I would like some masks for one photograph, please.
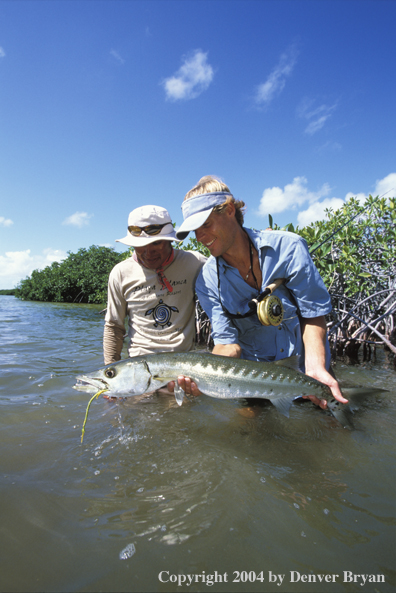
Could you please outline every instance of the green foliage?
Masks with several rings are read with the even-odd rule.
[[[179,244],[176,245],[176,248],[189,251],[189,250],[193,251],[197,251],[208,258],[210,255],[210,250],[206,247],[194,237],[190,237],[188,242],[187,245]]]
[[[313,260],[330,292],[351,297],[358,294],[367,296],[379,290],[389,288],[389,280],[395,277],[396,265],[396,217],[395,200],[370,196],[362,206],[356,198],[351,198],[340,210],[326,209],[326,220],[313,223],[301,229],[297,228],[295,232],[305,238],[309,246]],[[329,239],[322,244],[325,239]]]
[[[0,291],[0,295],[6,295],[11,296],[15,295],[15,289],[1,289]]]
[[[351,198],[340,210],[327,209],[325,220],[315,222],[301,229],[290,224],[281,229],[297,233],[306,239],[314,261],[330,293],[353,297],[357,295],[369,295],[376,291],[388,288],[390,280],[395,277],[396,265],[396,216],[395,199],[375,198],[369,197],[362,206],[356,198]],[[110,271],[119,262],[131,256],[133,252],[133,247],[120,254],[111,248],[92,246],[88,249],[82,248],[76,253],[68,252],[68,257],[61,263],[56,262],[41,271],[36,270],[15,289],[15,296],[24,300],[67,302],[105,303],[107,299],[107,284]],[[209,250],[194,237],[190,237],[186,245],[177,244],[176,248],[197,251],[206,256],[210,256]],[[270,227],[276,230],[280,229],[269,214]]]
[[[83,248],[79,249],[77,253],[68,252],[68,257],[60,263],[56,262],[40,271],[36,270],[32,272],[31,276],[21,281],[15,292],[15,296],[23,300],[30,300],[60,302],[106,303],[107,297],[107,284],[110,271],[116,264],[129,256],[129,252],[119,254],[111,248],[97,246],[93,245],[87,249]]]
[[[395,199],[369,197],[363,205],[355,198],[348,200],[343,207],[335,211],[330,208],[325,211],[325,220],[315,222],[303,228],[295,228],[291,223],[281,228],[273,221],[273,217],[269,214],[269,227],[275,230],[284,230],[297,233],[307,241],[313,259],[327,287],[332,294],[339,294],[351,297],[358,294],[367,296],[379,290],[389,288],[389,280],[395,276],[396,266],[396,216]],[[210,251],[191,236],[187,245],[181,245],[181,249],[198,251],[209,258]]]
[[[133,247],[129,247],[129,249],[124,252],[120,254],[119,254],[121,259],[119,260],[121,261],[125,260],[132,256],[134,252],[134,248]]]
[[[332,299],[333,310],[327,319],[329,336],[333,354],[346,355],[356,361],[360,344],[364,342],[363,359],[369,361],[371,353],[371,345],[383,342],[393,352],[392,338],[396,321],[394,287],[396,268],[396,217],[395,200],[370,196],[362,206],[356,198],[351,198],[338,210],[327,209],[325,220],[315,222],[301,229],[296,228],[295,232],[306,239],[312,258],[328,289]]]
[[[286,227],[280,227],[275,223],[273,222],[273,218],[270,214],[268,216],[269,220],[269,228],[273,230],[282,230],[290,232],[297,232],[294,227],[295,226],[291,223],[290,223],[284,226]]]

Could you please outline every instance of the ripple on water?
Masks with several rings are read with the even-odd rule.
[[[130,530],[138,537],[144,537],[151,541],[159,541],[167,545],[179,544],[209,528],[218,517],[218,509],[213,504],[216,492],[226,478],[221,469],[226,454],[213,447],[202,446],[197,440],[197,435],[193,429],[196,424],[190,413],[192,409],[183,411],[181,419],[178,408],[169,407],[170,402],[156,401],[151,405],[133,406],[133,420],[127,404],[122,420],[122,435],[114,433],[93,448],[95,463],[92,471],[101,472],[91,479],[107,481],[110,475],[112,480],[105,498],[92,500],[87,512],[87,518],[100,515],[102,528],[105,524],[111,533],[118,527],[120,534]],[[114,408],[113,422],[119,431],[118,411]],[[98,487],[92,484],[92,493]],[[149,406],[156,410],[150,413]]]
[[[244,403],[201,398],[178,409],[172,399],[156,396],[136,403],[129,401],[115,405],[99,398],[91,407],[83,445],[79,444],[88,395],[72,389],[75,375],[101,366],[103,319],[89,308],[16,303],[21,322],[4,324],[17,328],[7,347],[0,345],[0,389],[2,442],[1,473],[4,489],[2,527],[5,555],[1,573],[7,572],[8,582],[22,591],[36,581],[44,590],[128,590],[165,568],[176,574],[181,566],[190,570],[262,570],[263,565],[280,573],[309,564],[307,571],[332,573],[351,561],[356,572],[389,574],[394,562],[394,470],[396,373],[376,365],[335,370],[336,374],[363,384],[380,384],[392,392],[358,405],[355,415],[357,430],[348,432],[334,425],[331,417],[309,404],[294,404],[287,420],[268,403],[261,406],[256,416],[248,419],[237,413]],[[92,582],[86,580],[88,566],[92,567]],[[24,582],[15,583],[16,576],[23,574]],[[21,558],[27,559],[21,572]]]

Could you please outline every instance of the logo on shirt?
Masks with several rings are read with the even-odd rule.
[[[165,304],[161,298],[159,302],[155,307],[150,309],[146,311],[145,316],[152,315],[155,322],[154,327],[162,326],[162,328],[172,325],[170,321],[173,312],[180,312],[176,307]]]

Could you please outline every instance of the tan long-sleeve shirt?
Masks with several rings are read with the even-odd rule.
[[[108,287],[108,301],[103,342],[105,365],[120,360],[125,332],[125,318],[128,318],[128,356],[134,356],[167,351],[178,352],[190,350],[193,346],[195,331],[195,316],[194,289],[196,277],[207,259],[198,252],[175,250],[174,260],[165,270],[165,275],[173,289],[172,293],[161,287],[156,271],[144,267],[131,258],[117,264],[110,273]]]

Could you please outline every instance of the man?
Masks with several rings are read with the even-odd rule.
[[[193,346],[195,334],[195,279],[207,258],[196,252],[173,249],[171,242],[177,240],[169,213],[165,208],[150,205],[137,208],[129,214],[127,235],[118,241],[134,248],[133,256],[115,266],[109,275],[107,312],[105,318],[103,345],[105,365],[121,359],[125,331],[124,320],[128,316],[128,356],[134,356],[167,351],[182,352],[190,350]]]
[[[305,241],[297,235],[282,231],[255,231],[243,227],[243,214],[244,202],[235,200],[228,187],[215,177],[208,176],[203,178],[186,195],[182,207],[184,221],[176,235],[181,241],[194,229],[197,239],[207,247],[212,255],[201,270],[196,285],[196,291],[201,305],[211,320],[214,343],[213,354],[217,354],[254,360],[272,361],[295,355],[300,355],[301,369],[308,375],[328,385],[336,399],[343,403],[347,403],[334,376],[330,373],[330,351],[327,339],[325,316],[331,309],[330,297],[318,272],[311,259]],[[256,314],[250,315],[249,301],[258,296],[271,282],[279,278],[285,279],[275,292],[282,302],[285,317],[279,326],[265,326],[261,324]],[[327,405],[326,401],[309,395],[311,400],[324,409]],[[187,392],[194,392],[196,388],[186,377],[185,381]]]

